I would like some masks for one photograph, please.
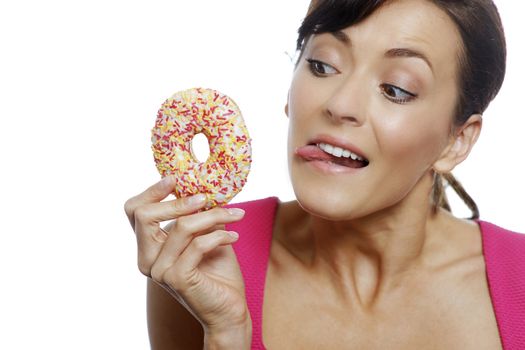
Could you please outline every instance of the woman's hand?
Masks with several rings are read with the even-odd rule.
[[[235,232],[226,232],[223,225],[243,219],[244,213],[241,209],[214,208],[208,211],[196,212],[205,206],[206,198],[203,194],[169,201],[161,201],[173,192],[173,179],[168,176],[142,193],[128,200],[125,205],[125,211],[136,234],[138,246],[138,265],[141,272],[162,286],[200,322],[208,340],[229,338],[230,334],[236,338],[251,336],[251,321],[245,298],[243,278],[231,244],[239,238]],[[163,231],[159,226],[161,222],[175,219]],[[250,339],[245,339],[249,345]]]

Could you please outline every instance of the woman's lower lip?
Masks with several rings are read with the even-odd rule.
[[[303,162],[315,169],[325,174],[354,174],[360,171],[365,168],[353,168],[342,166],[332,162],[324,160],[303,160]]]

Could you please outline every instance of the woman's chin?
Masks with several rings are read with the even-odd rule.
[[[345,221],[354,219],[362,215],[355,210],[355,205],[348,199],[347,195],[344,201],[338,196],[330,196],[310,194],[309,193],[303,194],[296,192],[297,201],[301,208],[311,215],[331,221]]]
[[[368,206],[370,197],[367,183],[370,182],[360,177],[346,175],[325,175],[312,170],[308,164],[298,162],[290,164],[290,177],[295,196],[300,206],[311,215],[333,221],[344,221],[354,219],[363,215],[363,209]]]

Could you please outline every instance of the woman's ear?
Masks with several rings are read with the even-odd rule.
[[[458,128],[438,160],[433,165],[433,169],[438,173],[444,174],[450,172],[459,164],[467,158],[476,142],[480,134],[482,126],[482,114],[472,114],[469,118],[462,126]]]

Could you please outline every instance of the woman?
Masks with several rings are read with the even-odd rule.
[[[481,221],[459,219],[450,214],[443,188],[445,178],[473,210],[473,219],[478,218],[477,207],[449,173],[468,156],[481,131],[483,111],[499,90],[505,72],[505,44],[498,12],[490,0],[451,1],[396,0],[392,1],[314,0],[299,31],[298,47],[300,51],[285,110],[289,120],[289,170],[297,201],[282,203],[273,198],[199,212],[206,202],[203,195],[160,202],[173,191],[173,179],[168,177],[126,202],[125,209],[138,238],[139,268],[148,279],[148,325],[153,349],[250,349],[390,349],[517,349],[525,345],[525,337],[518,332],[525,327],[523,308],[525,267],[514,257],[525,254],[525,237]],[[175,219],[163,230],[158,223]],[[513,275],[504,272],[510,264]],[[508,246],[514,250],[500,254]]]

